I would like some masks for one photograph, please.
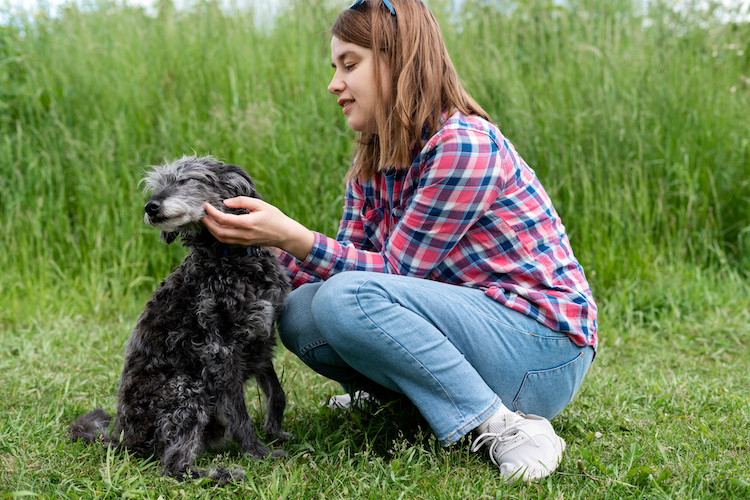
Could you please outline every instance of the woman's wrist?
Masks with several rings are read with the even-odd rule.
[[[289,223],[288,235],[280,246],[283,250],[301,261],[306,259],[312,250],[315,242],[315,233],[298,222],[290,218]]]

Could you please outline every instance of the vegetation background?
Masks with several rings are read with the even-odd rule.
[[[210,154],[248,169],[266,199],[313,229],[332,235],[336,230],[352,136],[326,86],[331,75],[327,30],[344,2],[287,0],[273,23],[264,22],[261,9],[198,0],[179,10],[162,0],[153,12],[108,0],[95,0],[48,15],[26,16],[8,12],[0,29],[0,493],[4,497],[220,497],[230,494],[258,498],[747,498],[750,494],[750,23],[721,15],[716,4],[700,10],[697,1],[676,12],[670,1],[571,0],[560,6],[551,0],[428,2],[440,21],[451,55],[470,92],[484,106],[542,180],[562,216],[600,305],[600,352],[576,400],[552,422],[570,445],[557,475],[530,486],[503,485],[485,457],[468,453],[468,442],[443,450],[417,419],[388,406],[375,413],[332,414],[321,404],[338,389],[279,348],[277,364],[290,398],[284,425],[298,437],[285,446],[289,457],[275,462],[253,462],[232,451],[202,457],[204,463],[233,463],[250,471],[248,481],[223,488],[204,482],[177,483],[158,474],[159,464],[68,442],[64,428],[77,415],[98,405],[113,410],[124,343],[146,299],[185,252],[177,246],[165,247],[141,220],[143,197],[137,185],[145,167],[188,153]],[[263,417],[256,388],[249,388],[247,397],[257,422]]]

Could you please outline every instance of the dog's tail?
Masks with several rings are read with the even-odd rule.
[[[90,412],[77,418],[68,428],[68,432],[74,442],[80,440],[88,444],[100,440],[107,442],[111,441],[109,430],[109,426],[113,417],[105,413],[100,407]]]

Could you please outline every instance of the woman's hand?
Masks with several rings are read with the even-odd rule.
[[[287,216],[277,208],[257,198],[243,197],[239,197],[223,200],[226,207],[247,209],[251,213],[238,215],[224,213],[208,204],[204,204],[207,216],[203,218],[203,222],[211,233],[220,241],[226,244],[248,246],[267,246],[280,248],[298,259],[303,260],[309,255],[314,243],[314,233],[293,219]]]

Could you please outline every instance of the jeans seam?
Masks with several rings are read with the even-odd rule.
[[[533,332],[528,331],[516,330],[522,333],[532,336],[537,338],[552,341],[571,342],[571,339],[565,334],[561,332],[556,332],[566,336],[563,337],[561,335],[560,337],[556,336],[550,336]]]
[[[316,348],[327,344],[328,342],[324,339],[320,339],[316,341],[308,344],[299,350],[299,355],[300,357],[304,356],[309,352]]]

